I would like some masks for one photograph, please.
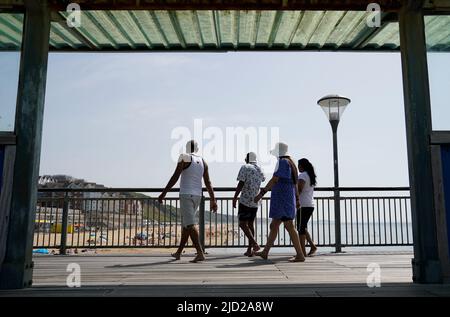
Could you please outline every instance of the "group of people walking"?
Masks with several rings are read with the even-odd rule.
[[[265,180],[264,174],[257,163],[257,158],[255,152],[249,152],[245,158],[245,164],[241,167],[237,177],[238,182],[233,200],[233,208],[238,208],[239,225],[249,242],[248,248],[244,255],[251,257],[255,255],[267,259],[271,248],[276,240],[281,223],[283,223],[293,243],[296,253],[289,261],[294,262],[305,262],[305,256],[313,256],[317,249],[307,229],[307,224],[314,210],[313,196],[316,183],[316,176],[313,165],[305,158],[300,159],[297,166],[288,153],[288,145],[279,141],[271,152],[278,160],[273,176],[262,190],[261,185]],[[175,259],[179,260],[187,242],[190,237],[197,251],[196,257],[190,262],[197,262],[205,260],[204,252],[199,240],[196,217],[202,195],[202,179],[210,196],[212,212],[217,212],[217,204],[208,171],[208,166],[203,158],[196,154],[199,149],[196,140],[191,140],[186,145],[186,154],[181,154],[176,168],[166,187],[157,200],[162,203],[168,191],[180,180],[180,205],[182,224],[182,231],[179,249],[172,255]],[[272,219],[266,245],[262,251],[255,238],[254,223],[261,200],[268,191],[271,191],[269,217]],[[308,255],[306,251],[306,241],[310,248]],[[297,230],[294,225],[294,220],[297,216]]]

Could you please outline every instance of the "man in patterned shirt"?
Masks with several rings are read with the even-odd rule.
[[[255,232],[254,229],[254,220],[255,220],[259,204],[254,202],[254,197],[256,197],[259,191],[261,184],[265,179],[260,167],[257,165],[256,154],[250,151],[246,156],[245,160],[246,164],[241,167],[237,179],[239,182],[237,186],[233,200],[233,208],[236,208],[239,195],[240,194],[238,211],[239,221],[239,225],[250,242],[248,248],[244,255],[251,257],[253,253],[259,250],[260,248],[254,237]]]

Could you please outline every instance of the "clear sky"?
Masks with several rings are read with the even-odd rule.
[[[17,91],[20,53],[16,52],[1,52],[0,55],[0,131],[14,131],[15,104],[17,95]]]
[[[332,186],[333,178],[331,128],[324,114],[315,102],[326,94],[342,94],[353,100],[343,116],[339,129],[340,180],[342,186],[408,186],[407,159],[400,57],[398,53],[250,53],[227,53],[113,54],[50,54],[49,63],[40,174],[66,174],[114,187],[163,187],[173,171],[175,163],[171,156],[172,147],[180,140],[173,138],[177,131],[194,130],[194,119],[202,119],[205,146],[218,141],[217,132],[222,132],[226,144],[226,128],[254,128],[258,131],[278,131],[280,140],[289,144],[292,156],[296,159],[307,156],[316,167],[320,186]],[[234,186],[243,157],[235,156],[232,162],[225,160],[217,162],[217,152],[215,158],[208,157],[213,186]],[[438,94],[432,102],[439,104],[433,119],[435,127],[448,128],[449,109],[442,100],[449,100]],[[448,72],[439,71],[430,75],[431,82],[441,86],[433,91],[446,92],[450,82]],[[430,68],[449,68],[450,60],[447,54],[433,56],[430,60]],[[1,68],[19,60],[2,52],[0,60]],[[256,149],[262,159],[267,160],[267,151],[271,144]],[[15,78],[2,75],[0,84],[11,83]],[[267,143],[264,136],[258,133],[259,142]],[[216,133],[212,142],[211,130]]]

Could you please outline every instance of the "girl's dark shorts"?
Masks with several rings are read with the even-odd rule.
[[[297,229],[298,227],[299,234],[306,234],[307,225],[313,213],[314,209],[314,207],[302,207],[301,209],[297,211]]]

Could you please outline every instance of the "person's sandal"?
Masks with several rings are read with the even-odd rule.
[[[309,257],[313,257],[315,254],[317,250],[317,246],[316,248],[311,248],[310,251],[307,256]]]
[[[305,258],[303,258],[293,257],[288,260],[290,262],[305,262]]]
[[[181,256],[181,254],[177,253],[172,253],[171,256],[176,260],[180,260]]]
[[[258,245],[252,247],[253,252],[257,252],[261,250],[261,247]]]
[[[196,263],[202,261],[206,260],[204,259],[206,258],[202,255],[197,255],[194,259],[190,261],[192,263]]]
[[[268,254],[263,251],[261,251],[253,253],[257,256],[259,256],[265,260],[269,259],[268,258]]]

